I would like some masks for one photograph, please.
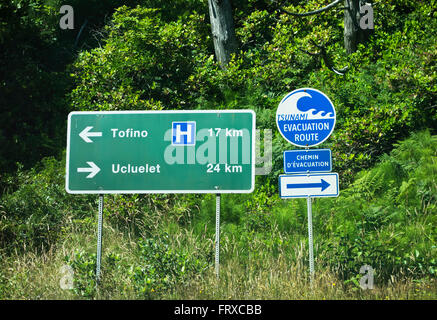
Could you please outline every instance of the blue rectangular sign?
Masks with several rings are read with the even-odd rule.
[[[332,164],[331,149],[309,149],[305,150],[294,150],[284,151],[284,173],[298,173],[321,172],[330,172],[332,169]]]

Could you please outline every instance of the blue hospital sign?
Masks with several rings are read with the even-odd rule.
[[[172,122],[172,145],[176,145],[193,146],[195,145],[196,129],[196,121],[186,121],[184,122]]]
[[[315,89],[309,88],[301,88],[293,91],[285,96],[279,104],[276,114],[276,122],[281,135],[288,141],[294,145],[300,147],[309,147],[318,145],[325,141],[332,133],[336,122],[336,114],[333,104],[325,94]]]

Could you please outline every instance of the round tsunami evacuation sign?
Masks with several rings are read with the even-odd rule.
[[[325,141],[332,133],[336,122],[336,113],[333,104],[325,94],[315,89],[309,88],[301,88],[293,91],[285,96],[279,104],[276,114],[276,122],[281,135],[288,141],[294,145],[300,147],[309,147],[318,145]]]

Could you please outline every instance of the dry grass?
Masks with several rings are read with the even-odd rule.
[[[373,289],[364,290],[356,286],[343,284],[335,275],[326,271],[320,271],[316,272],[311,282],[308,272],[298,265],[291,265],[284,259],[263,261],[261,267],[253,268],[243,265],[234,259],[221,266],[219,279],[217,279],[215,272],[212,268],[203,276],[198,278],[183,286],[177,287],[172,294],[165,297],[169,299],[232,300],[328,300],[345,299],[378,300],[382,299],[391,300],[416,299],[437,299],[437,282],[433,280],[417,282],[410,280],[398,281],[382,286],[375,284]]]
[[[276,256],[263,249],[261,241],[251,243],[249,251],[255,254],[245,258],[241,248],[232,244],[233,238],[223,237],[222,255],[220,267],[220,276],[218,280],[213,266],[183,284],[176,286],[172,292],[165,292],[157,299],[241,300],[302,300],[313,299],[317,300],[348,299],[437,299],[437,281],[433,280],[414,281],[410,280],[398,280],[393,277],[389,284],[383,286],[376,283],[373,290],[364,290],[352,284],[345,285],[333,274],[328,271],[317,269],[312,283],[309,278],[308,267],[304,262],[306,253],[303,242],[294,248],[294,262],[290,261],[285,252],[280,251]],[[64,256],[71,255],[79,248],[91,253],[95,252],[96,236],[87,230],[77,230],[70,233],[66,239],[42,255],[32,252],[21,255],[14,255],[0,262],[0,296],[4,299],[83,299],[71,290],[62,290],[59,284],[62,277],[61,268],[65,263]],[[135,289],[127,271],[129,266],[138,264],[134,251],[136,245],[131,236],[122,233],[106,225],[104,229],[104,251],[117,253],[120,257],[120,268],[111,269],[111,274],[103,274],[103,280],[94,298],[99,299],[142,299]],[[173,238],[174,249],[189,248],[192,253],[213,249],[213,242],[209,239],[196,237],[189,230],[182,228],[174,231],[179,235]]]

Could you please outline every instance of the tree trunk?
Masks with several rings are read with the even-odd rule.
[[[237,51],[238,45],[236,38],[231,5],[229,0],[208,0],[210,20],[216,58],[222,68],[224,69],[230,60],[231,55]]]
[[[350,54],[356,51],[358,43],[361,41],[361,30],[359,26],[360,20],[360,0],[345,0],[345,8],[346,6],[344,17],[344,44],[347,54]]]

